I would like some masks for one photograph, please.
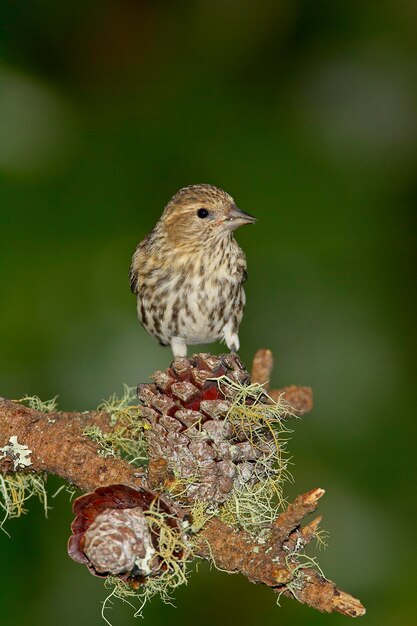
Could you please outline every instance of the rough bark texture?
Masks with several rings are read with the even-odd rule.
[[[19,443],[27,446],[31,452],[29,471],[56,474],[85,491],[92,490],[99,486],[117,483],[126,483],[134,486],[142,484],[142,475],[128,463],[122,459],[111,457],[104,458],[98,454],[100,447],[82,434],[85,427],[93,423],[105,430],[108,426],[109,416],[102,412],[95,411],[84,413],[42,413],[0,397],[0,447],[6,446],[11,436],[16,436]],[[6,457],[0,460],[0,472],[13,471],[11,459]]]
[[[298,497],[275,521],[262,540],[256,540],[246,532],[233,529],[217,518],[212,518],[199,532],[195,538],[196,546],[195,554],[204,558],[212,558],[218,567],[234,573],[241,573],[252,581],[270,586],[277,592],[285,594],[321,611],[329,612],[334,611],[353,617],[363,615],[366,611],[358,600],[337,588],[333,583],[325,579],[313,568],[297,566],[296,553],[312,539],[320,518],[315,519],[301,528],[301,522],[304,517],[315,510],[319,499],[325,492],[321,489],[315,489]],[[100,447],[82,434],[86,426],[97,425],[103,430],[109,429],[109,415],[104,412],[64,413],[42,413],[5,399],[0,398],[0,448],[7,445],[11,436],[16,436],[19,444],[26,445],[31,452],[31,466],[18,471],[50,473],[58,475],[85,491],[91,491],[103,485],[122,483],[131,486],[152,486],[163,482],[166,467],[155,464],[151,467],[147,477],[126,461],[111,457],[104,458],[98,454]],[[312,408],[312,394],[309,388],[293,386],[268,392],[273,397],[282,392],[287,402],[293,405],[298,415]],[[272,369],[272,353],[264,349],[255,356],[252,379],[267,388]],[[13,472],[13,463],[9,457],[0,459],[0,473]],[[294,587],[295,575],[297,583]]]
[[[323,612],[338,612],[351,617],[362,616],[366,611],[358,599],[338,589],[335,584],[322,577],[316,569],[306,567],[298,570],[296,555],[312,538],[321,518],[317,518],[301,529],[300,524],[304,517],[315,510],[319,499],[325,492],[321,489],[316,489],[298,497],[276,520],[270,530],[268,537],[261,542],[255,542],[251,536],[242,531],[235,531],[217,519],[210,520],[199,534],[198,543],[200,555],[208,557],[212,555],[218,567],[233,572],[240,572],[254,582],[262,583],[274,588],[277,593],[281,592]],[[298,584],[295,592],[285,586],[293,581],[296,567]]]

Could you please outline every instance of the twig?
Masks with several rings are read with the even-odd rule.
[[[256,352],[253,361],[251,379],[252,383],[257,383],[264,386],[265,390],[273,400],[278,401],[281,397],[284,402],[290,405],[296,415],[300,416],[310,411],[313,407],[313,393],[310,387],[302,387],[293,385],[277,389],[270,390],[270,381],[274,364],[272,352],[267,349],[261,349]]]
[[[268,393],[270,380],[273,368],[273,356],[271,350],[267,349],[259,349],[256,353],[253,360],[251,376],[251,382],[263,385]]]

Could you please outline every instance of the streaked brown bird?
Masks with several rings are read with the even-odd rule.
[[[162,345],[171,345],[174,356],[186,356],[188,345],[224,340],[228,348],[235,353],[239,348],[238,328],[242,319],[245,302],[244,283],[247,277],[245,255],[233,237],[233,231],[242,225],[255,223],[255,218],[237,207],[232,197],[224,191],[209,184],[200,184],[186,187],[178,191],[167,204],[161,217],[154,228],[138,246],[133,256],[130,271],[131,290],[137,295],[137,308],[139,320],[147,331],[159,340]]]

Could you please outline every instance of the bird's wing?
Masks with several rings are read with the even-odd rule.
[[[132,293],[138,294],[138,276],[140,269],[143,265],[146,257],[145,252],[149,235],[143,241],[139,243],[133,255],[132,260],[129,271],[130,286]]]
[[[246,282],[248,278],[246,257],[245,254],[238,244],[234,241],[236,248],[236,266],[241,276],[241,282],[242,284]]]
[[[133,266],[133,262],[130,267],[129,272],[130,288],[132,293],[136,293],[137,275],[137,273]]]

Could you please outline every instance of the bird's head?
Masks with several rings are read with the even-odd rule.
[[[231,236],[232,231],[245,224],[251,224],[255,222],[255,218],[237,207],[232,197],[224,191],[209,184],[200,184],[186,187],[178,191],[168,203],[160,220],[160,225],[166,230],[170,240],[176,245],[203,244],[223,236]]]

